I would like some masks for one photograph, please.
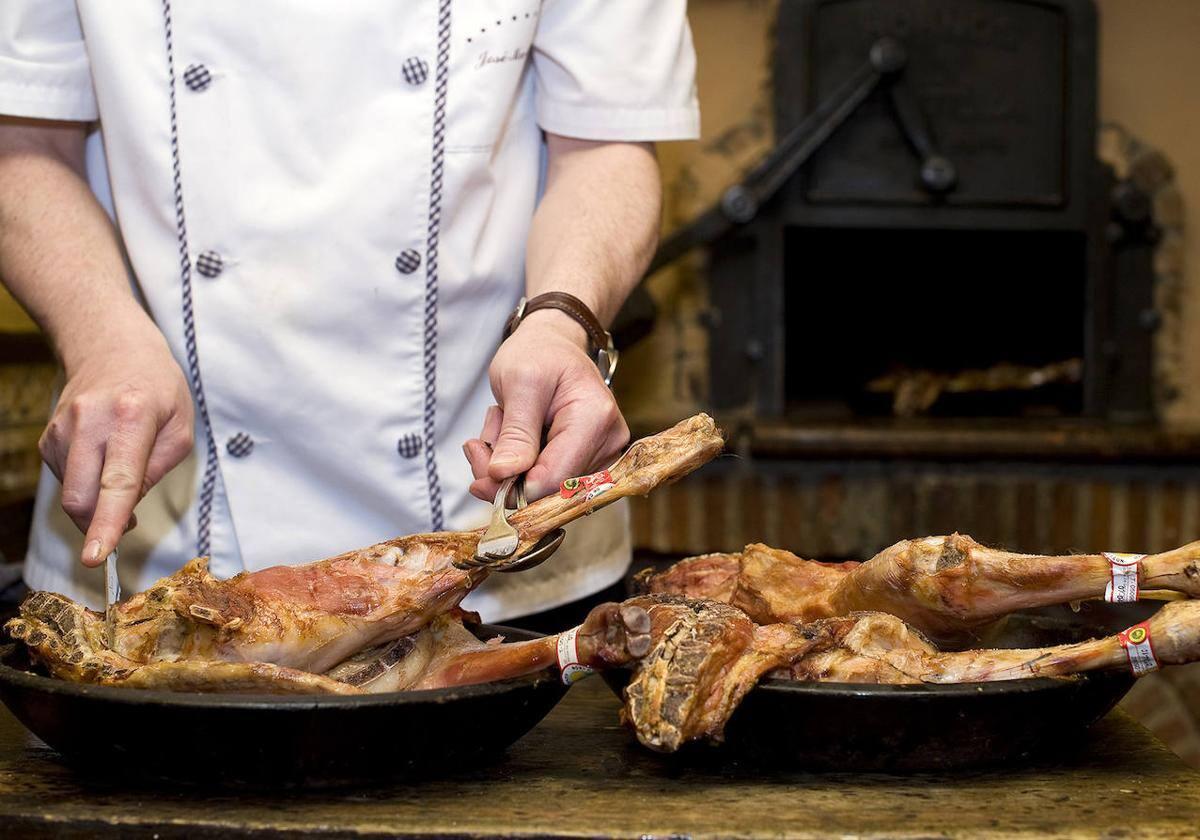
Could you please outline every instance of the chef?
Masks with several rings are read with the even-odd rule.
[[[102,577],[94,568],[119,542],[123,588],[140,590],[196,555],[208,555],[217,576],[325,557],[401,534],[477,526],[501,479],[525,472],[533,496],[610,462],[629,435],[606,383],[605,329],[654,251],[660,208],[660,186],[652,141],[694,138],[698,131],[693,52],[683,0],[419,0],[304,5],[280,0],[129,0],[4,0],[0,14],[0,277],[43,329],[62,361],[66,379],[40,446],[45,461],[26,569],[28,585],[101,603]],[[619,580],[629,560],[626,513],[616,506],[579,524],[550,563],[520,575],[496,576],[467,603],[493,621],[578,600]],[[522,296],[530,301],[505,339],[505,327]]]

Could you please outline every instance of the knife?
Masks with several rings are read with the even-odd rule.
[[[107,644],[110,650],[115,648],[115,634],[116,606],[120,598],[120,586],[117,571],[118,550],[114,548],[105,561],[105,592],[106,606],[105,613]]]

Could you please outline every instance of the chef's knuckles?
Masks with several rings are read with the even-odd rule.
[[[471,440],[463,447],[476,478],[470,492],[484,500],[493,497],[502,479],[521,472],[529,472],[528,491],[535,498],[552,491],[563,479],[603,466],[629,442],[629,430],[615,400],[583,346],[583,342],[549,318],[538,322],[524,322],[497,352],[490,368],[491,385],[503,412],[499,434],[491,441],[487,421],[479,440],[493,444],[492,449]],[[550,429],[546,448],[540,446],[543,428]]]
[[[169,356],[145,363],[145,354],[138,355],[145,368],[133,374],[113,366],[111,359],[78,366],[68,381],[54,413],[39,440],[39,450],[45,462],[62,483],[62,509],[88,538],[83,560],[93,561],[97,540],[105,550],[114,546],[121,533],[134,525],[133,507],[167,472],[187,457],[193,446],[193,409],[187,385],[177,364]]]

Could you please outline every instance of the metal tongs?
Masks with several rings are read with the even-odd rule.
[[[508,501],[515,488],[516,506],[511,512],[527,507],[523,474],[505,480],[500,486],[493,503],[491,522],[479,540],[474,557],[454,564],[464,569],[481,568],[501,572],[517,572],[537,566],[550,557],[558,548],[565,537],[565,529],[559,528],[544,535],[533,547],[523,554],[516,554],[520,539],[517,530],[508,520],[509,512]]]

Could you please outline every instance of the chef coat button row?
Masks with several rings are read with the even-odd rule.
[[[254,447],[254,441],[250,436],[243,432],[239,432],[228,439],[226,445],[226,450],[232,457],[243,458],[249,455]]]
[[[201,253],[197,256],[196,263],[196,269],[203,276],[207,278],[214,278],[220,275],[223,270],[224,262],[220,254],[214,251],[209,250]]]
[[[205,90],[211,85],[212,79],[211,73],[205,65],[201,64],[191,64],[185,70],[183,76],[186,85],[192,92],[200,92]]]
[[[400,273],[409,274],[413,272],[420,266],[421,260],[421,256],[418,251],[411,249],[406,249],[399,254],[395,261],[396,268]]]
[[[423,84],[428,77],[429,69],[428,63],[421,58],[412,57],[405,60],[402,67],[403,74],[405,81],[411,85],[416,86]]]
[[[407,434],[400,437],[398,444],[398,451],[401,456],[407,458],[415,458],[420,454],[422,447],[422,440],[420,436],[416,434]]]

